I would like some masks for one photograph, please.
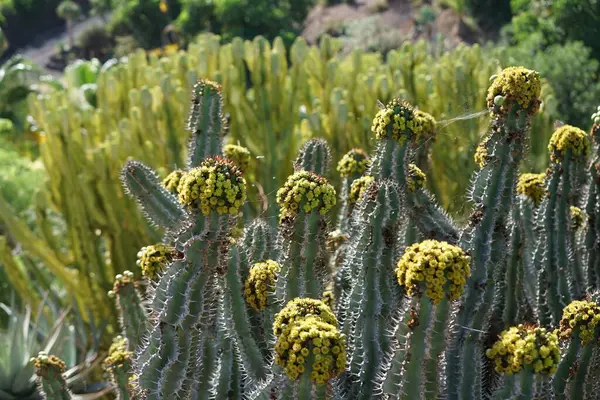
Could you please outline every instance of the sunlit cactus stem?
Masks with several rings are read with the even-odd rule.
[[[593,290],[600,290],[600,255],[597,250],[600,246],[600,107],[598,107],[598,111],[591,116],[594,124],[591,130],[590,135],[593,145],[593,154],[592,161],[589,166],[589,172],[590,176],[589,185],[585,207],[585,211],[588,217],[588,224],[584,242],[584,251],[583,262],[587,267],[588,274],[587,279],[589,287]]]
[[[555,131],[548,146],[551,158],[546,180],[546,197],[540,206],[537,223],[541,228],[535,259],[537,269],[542,271],[540,275],[542,279],[539,289],[547,299],[549,311],[553,323],[560,321],[563,307],[572,299],[581,298],[585,290],[585,277],[580,269],[580,262],[569,256],[569,252],[573,245],[570,207],[578,204],[580,191],[575,189],[584,183],[581,178],[586,159],[590,152],[590,143],[584,131],[566,124]],[[547,324],[551,322],[543,319],[540,321]],[[546,314],[541,313],[541,318]]]
[[[120,314],[120,320],[123,331],[130,345],[130,349],[136,349],[141,343],[148,328],[146,312],[142,304],[142,300],[137,288],[137,282],[135,282],[133,273],[130,270],[116,276],[112,291],[108,293],[109,297],[116,297],[118,307]]]
[[[399,213],[401,201],[400,189],[390,180],[380,181],[376,180],[367,187],[358,204],[356,220],[357,228],[348,244],[349,247],[339,273],[348,284],[336,301],[337,312],[342,331],[349,336],[348,349],[350,368],[343,376],[343,381],[352,398],[369,398],[377,385],[376,378],[386,355],[391,345],[391,339],[387,333],[393,328],[395,317],[401,307],[401,288],[390,279],[394,273],[394,266],[399,227]]]
[[[34,364],[38,378],[40,387],[44,394],[46,400],[68,400],[72,399],[72,395],[68,389],[66,381],[63,374],[66,370],[66,365],[61,359],[53,355],[49,355],[44,352],[40,352],[37,357],[32,358],[30,361]]]
[[[294,162],[294,166],[296,170],[302,170],[314,173],[325,177],[329,171],[329,167],[331,162],[331,151],[326,141],[318,138],[314,138],[307,141],[298,152],[298,156]]]
[[[494,78],[488,91],[487,102],[492,119],[491,131],[480,145],[475,157],[479,167],[473,179],[472,198],[474,205],[469,225],[464,230],[460,242],[473,259],[472,274],[468,281],[457,317],[457,324],[460,328],[452,341],[447,357],[448,399],[468,398],[475,389],[477,376],[480,371],[473,365],[481,365],[477,361],[481,351],[481,333],[489,319],[494,291],[494,269],[504,262],[508,233],[506,228],[517,180],[517,173],[523,154],[531,119],[539,109],[541,87],[540,76],[534,71],[519,67],[509,67]]]
[[[281,266],[281,279],[277,279],[277,298],[281,301],[288,301],[298,297],[320,298],[323,291],[328,273],[328,252],[326,246],[327,233],[326,214],[336,203],[336,194],[334,188],[322,177],[313,173],[302,170],[291,175],[277,194],[277,202],[280,207],[280,221],[279,234],[281,246],[281,253],[278,261]]]
[[[230,244],[229,233],[234,220],[245,200],[246,184],[238,168],[229,161],[218,157],[202,161],[199,166],[190,170],[183,176],[179,185],[179,201],[189,214],[192,222],[183,235],[178,236],[174,246],[182,255],[171,264],[158,282],[151,304],[151,311],[156,322],[143,346],[138,352],[135,362],[139,385],[149,399],[167,398],[175,393],[181,396],[194,392],[204,392],[208,390],[213,371],[216,366],[216,348],[218,336],[217,317],[215,304],[218,300],[218,281],[214,278],[227,270],[225,258]]]
[[[222,139],[227,131],[227,125],[223,113],[223,106],[222,89],[220,85],[214,82],[206,80],[202,80],[195,85],[192,95],[192,104],[189,116],[188,125],[188,129],[191,133],[188,168],[196,167],[205,159],[213,156],[222,154]]]

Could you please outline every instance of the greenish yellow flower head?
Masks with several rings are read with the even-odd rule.
[[[422,121],[416,118],[413,107],[408,103],[399,99],[394,99],[376,114],[372,124],[372,131],[377,139],[381,140],[385,138],[390,137],[398,142],[401,146],[405,144],[408,139],[418,140],[423,131]]]
[[[494,116],[506,115],[517,104],[521,110],[528,110],[528,113],[533,114],[538,111],[540,103],[541,83],[539,74],[535,71],[520,67],[508,67],[503,70],[493,81],[488,91],[487,100],[488,107]]]
[[[155,280],[160,273],[164,272],[169,263],[173,260],[174,250],[173,248],[161,243],[144,247],[137,253],[137,264],[141,269],[142,275],[151,280]]]
[[[341,177],[346,178],[353,176],[360,175],[364,174],[368,168],[370,164],[370,160],[368,154],[364,150],[355,148],[346,153],[338,163],[337,167],[337,171],[339,172]]]
[[[29,361],[35,365],[37,376],[46,376],[48,370],[52,370],[56,373],[61,374],[66,371],[66,366],[65,362],[58,357],[54,355],[48,355],[45,351],[40,351],[37,357],[32,357]]]
[[[313,173],[302,170],[296,172],[288,178],[283,187],[278,190],[276,200],[281,209],[280,214],[280,220],[287,218],[294,218],[301,210],[307,214],[316,209],[322,216],[336,204],[336,192],[332,185],[330,185],[326,179]]]
[[[162,185],[171,193],[177,196],[179,194],[178,187],[182,177],[186,172],[182,170],[174,170],[163,180]]]
[[[117,367],[122,367],[130,364],[133,354],[133,352],[128,351],[128,343],[127,339],[119,335],[113,339],[113,343],[111,345],[109,349],[108,355],[103,363],[105,370],[110,370]]]
[[[573,230],[577,230],[583,226],[585,218],[585,214],[580,208],[575,206],[571,206],[570,208],[571,226]]]
[[[476,164],[479,168],[483,168],[486,165],[488,157],[487,143],[489,139],[489,137],[487,137],[479,143],[476,149],[474,156],[474,160]]]
[[[424,187],[426,183],[426,177],[425,173],[414,164],[409,164],[408,167],[407,184],[408,188],[412,193],[416,190]]]
[[[336,326],[326,322],[316,316],[307,316],[298,319],[286,326],[278,337],[275,347],[275,363],[283,368],[288,377],[292,380],[297,379],[302,373],[310,373],[310,380],[319,385],[323,385],[333,378],[340,375],[344,370],[346,363],[346,339],[339,331]]]
[[[415,117],[419,122],[419,124],[422,128],[422,133],[425,138],[430,138],[435,136],[437,122],[434,117],[430,114],[420,110],[415,110],[414,115],[415,113]]]
[[[544,375],[551,375],[555,373],[560,359],[560,350],[558,342],[558,331],[555,330],[551,332],[546,329],[532,326],[518,325],[502,332],[497,340],[492,347],[486,351],[486,356],[494,361],[495,368],[496,372],[510,375],[520,372],[525,366],[531,366],[534,373]]]
[[[548,147],[550,154],[551,160],[555,162],[560,162],[563,158],[566,152],[570,150],[571,157],[576,160],[583,160],[590,154],[591,145],[588,136],[583,130],[570,125],[564,125],[556,130],[551,137]]]
[[[131,285],[135,285],[134,274],[130,271],[125,271],[121,274],[117,274],[113,285],[113,289],[108,292],[108,297],[113,297],[121,291],[124,286]]]
[[[318,317],[327,323],[337,326],[337,319],[331,310],[323,301],[310,298],[296,298],[287,303],[285,307],[276,315],[274,325],[273,327],[275,336],[277,337],[282,333],[286,326],[290,325],[293,321],[310,315]]]
[[[357,179],[351,185],[347,200],[348,204],[354,204],[358,203],[368,188],[374,180],[374,177],[370,176],[364,176]]]
[[[239,168],[230,161],[217,157],[204,160],[201,164],[184,175],[179,186],[179,199],[181,204],[192,210],[198,210],[205,216],[214,211],[221,215],[226,214],[238,214],[246,198],[246,182]]]
[[[334,308],[335,301],[333,289],[333,284],[329,284],[325,291],[324,291],[322,295],[322,299],[323,303],[327,305],[330,309]]]
[[[544,173],[537,174],[531,173],[524,173],[520,175],[517,185],[517,192],[521,195],[525,196],[531,200],[536,206],[540,204],[545,195],[546,192],[544,183],[546,174]]]
[[[254,264],[250,271],[245,283],[245,292],[244,292],[247,303],[256,311],[260,311],[264,309],[266,305],[268,295],[273,292],[275,283],[277,276],[281,269],[280,264],[272,260],[267,260],[267,261]]]
[[[600,306],[596,303],[592,301],[580,300],[573,301],[564,308],[562,318],[560,322],[560,335],[562,339],[569,339],[573,335],[577,333],[583,345],[590,343],[596,336],[597,325],[600,321]]]
[[[423,292],[434,304],[438,304],[443,298],[445,294],[449,300],[457,300],[463,293],[466,280],[471,274],[470,264],[471,260],[461,248],[447,243],[434,240],[426,240],[419,243],[414,244],[407,248],[397,265],[397,278],[400,285],[406,288],[407,294],[412,295],[418,295]]]
[[[230,160],[236,164],[240,169],[243,172],[247,171],[250,163],[251,155],[250,151],[245,147],[233,144],[226,144],[223,149],[223,153],[224,157]]]

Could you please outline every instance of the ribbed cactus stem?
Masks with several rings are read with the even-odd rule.
[[[372,395],[376,382],[376,375],[390,347],[390,339],[386,332],[392,328],[392,316],[399,305],[400,297],[400,288],[393,280],[396,239],[399,227],[398,220],[398,213],[401,200],[398,187],[392,181],[375,181],[368,188],[359,205],[357,220],[358,231],[349,244],[349,251],[342,267],[346,271],[352,282],[351,289],[338,299],[340,312],[338,316],[344,332],[353,331],[349,345],[349,356],[352,374],[356,378],[351,378],[353,398],[368,398]]]
[[[576,336],[571,338],[566,350],[563,355],[553,380],[553,387],[555,394],[557,400],[567,400],[566,392],[567,386],[570,379],[570,374],[575,362],[576,362],[581,348],[581,340]]]
[[[224,279],[223,285],[224,319],[230,336],[234,338],[240,352],[242,364],[249,378],[260,381],[266,379],[269,373],[267,362],[264,356],[266,349],[262,348],[256,340],[253,334],[253,327],[251,324],[251,320],[245,300],[243,278],[240,273],[243,255],[242,250],[236,246],[230,250],[229,255],[228,267]]]
[[[424,398],[426,378],[425,359],[429,336],[428,333],[432,319],[432,315],[436,311],[427,297],[422,296],[422,299],[414,298],[411,313],[418,315],[417,320],[411,332],[408,347],[408,360],[402,386],[402,394],[399,398],[407,400]]]
[[[35,366],[37,375],[39,379],[40,386],[47,400],[70,400],[72,397],[70,391],[68,390],[66,381],[63,375],[66,369],[65,363],[59,358],[53,355],[49,355],[44,352],[40,352],[37,357],[31,359]]]
[[[326,141],[318,138],[309,139],[302,147],[294,163],[295,170],[303,170],[323,176],[327,175],[331,161],[331,151]]]
[[[577,369],[574,376],[571,380],[569,394],[571,399],[584,399],[586,392],[588,383],[598,380],[598,376],[590,374],[590,368],[595,345],[586,345],[581,349],[577,364]]]
[[[192,95],[192,103],[188,123],[188,129],[191,133],[188,167],[191,168],[198,166],[203,159],[222,154],[222,139],[227,130],[226,125],[226,121],[222,113],[223,109],[222,89],[219,84],[206,80],[202,80],[195,85]]]
[[[415,235],[413,227],[417,227],[420,233],[427,239],[434,239],[455,244],[458,240],[459,236],[459,232],[451,218],[436,202],[434,198],[431,194],[425,187],[426,176],[415,164],[409,164],[406,166],[407,174],[407,183],[405,187],[405,191],[406,203],[411,211],[410,217],[411,225],[407,232],[411,237],[407,237],[405,244],[408,245],[413,243],[410,238]]]
[[[142,304],[142,300],[138,292],[136,283],[132,272],[127,271],[116,276],[113,288],[109,293],[109,296],[115,296],[120,314],[120,319],[123,330],[131,349],[136,349],[142,342],[148,328],[146,311]]]
[[[589,167],[590,180],[585,207],[585,211],[588,217],[588,225],[584,241],[584,265],[587,265],[588,274],[587,279],[589,287],[596,291],[600,286],[600,256],[596,250],[600,247],[600,124],[594,124],[590,135],[594,144],[594,154],[592,162]],[[593,118],[600,118],[600,116],[596,113]]]
[[[242,370],[240,363],[238,350],[235,344],[237,342],[223,332],[223,336],[220,340],[219,348],[221,352],[217,359],[217,363],[215,368],[215,372],[211,386],[210,398],[215,400],[220,399],[224,399],[239,400],[243,399]],[[202,395],[197,398],[202,398]]]
[[[445,350],[448,336],[452,326],[452,316],[456,314],[449,300],[445,299],[439,304],[434,306],[432,323],[428,332],[428,336],[426,340],[427,350],[424,367],[425,371],[425,396],[435,396],[445,392],[445,386],[441,385],[443,370],[442,357]]]
[[[328,272],[328,252],[325,244],[327,237],[325,214],[336,204],[335,191],[325,178],[306,171],[299,171],[289,177],[286,183],[277,193],[277,201],[281,209],[280,214],[280,226],[279,231],[281,247],[281,254],[278,260],[282,268],[281,274],[283,278],[277,280],[277,298],[283,301],[288,301],[298,297],[320,298],[324,289],[324,282]]]
[[[547,173],[547,187],[548,197],[543,201],[538,218],[538,225],[542,227],[535,257],[537,268],[542,270],[546,280],[546,285],[538,290],[546,292],[553,322],[557,323],[561,317],[563,307],[573,298],[579,298],[584,294],[585,286],[583,273],[580,271],[579,260],[570,257],[569,251],[573,250],[573,238],[570,209],[578,203],[578,191],[574,189],[581,183],[581,170],[590,151],[590,144],[586,134],[581,129],[566,125],[556,130],[552,136],[548,147],[551,157],[551,164]]]
[[[143,164],[136,161],[128,161],[122,171],[121,178],[128,193],[134,198],[145,213],[148,219],[155,224],[168,230],[175,230],[182,222],[185,218],[185,214],[178,202],[176,197],[171,194],[163,187],[156,174],[150,168]]]
[[[467,372],[482,350],[478,344],[492,303],[494,288],[493,270],[495,266],[503,262],[506,232],[502,230],[506,225],[517,179],[517,170],[523,155],[523,151],[530,120],[539,108],[541,86],[539,76],[536,72],[522,68],[512,67],[504,70],[493,81],[488,93],[488,107],[493,118],[491,133],[480,146],[475,156],[480,168],[474,180],[475,189],[474,198],[475,203],[470,223],[464,232],[460,241],[473,258],[473,272],[466,286],[466,293],[461,302],[461,308],[457,316],[457,322],[460,329],[453,339],[448,356],[447,377],[449,399],[468,398],[473,393],[476,383],[476,376]],[[492,261],[492,254],[498,254],[498,259]]]

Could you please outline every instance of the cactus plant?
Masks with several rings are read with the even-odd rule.
[[[591,149],[586,133],[569,126],[557,129],[549,145],[551,164],[545,175],[519,175],[532,120],[540,105],[541,80],[537,72],[514,66],[493,77],[486,100],[493,123],[474,155],[478,165],[468,195],[474,206],[465,227],[452,220],[426,186],[428,176],[418,166],[424,144],[434,138],[433,120],[401,98],[392,99],[375,114],[371,128],[377,143],[372,160],[355,151],[341,163],[348,199],[337,230],[327,216],[336,203],[336,190],[325,177],[331,151],[323,140],[308,140],[295,160],[296,170],[276,193],[279,227],[276,237],[268,222],[259,219],[247,225],[241,238],[232,237],[236,218],[242,213],[247,188],[241,169],[223,156],[222,137],[232,133],[223,114],[223,87],[203,79],[195,88],[189,120],[191,142],[187,166],[161,184],[156,173],[137,161],[128,161],[122,171],[123,183],[153,222],[164,229],[163,245],[147,246],[138,257],[149,287],[147,331],[126,329],[132,318],[124,318],[125,333],[142,344],[134,349],[132,382],[143,398],[360,399],[383,398],[419,399],[546,398],[587,398],[597,386],[593,377],[600,367],[598,310],[600,306],[596,293],[585,293],[587,276],[595,276],[580,256],[592,257],[599,250],[590,245],[588,223],[597,214],[589,199],[583,214],[583,197],[573,191],[574,185],[593,184],[583,161]],[[132,285],[132,273],[118,276],[115,294]],[[136,304],[136,296],[122,299]],[[576,284],[564,287],[567,277]],[[129,379],[119,378],[119,389]],[[586,195],[597,196],[592,189]]]

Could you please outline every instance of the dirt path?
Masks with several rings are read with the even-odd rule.
[[[58,71],[50,70],[44,67],[50,58],[57,50],[57,46],[61,41],[68,42],[68,36],[66,31],[48,32],[48,38],[25,48],[18,49],[17,52],[30,59],[31,59],[39,65],[47,72],[58,77],[62,74]],[[79,22],[74,26],[73,30],[75,38],[89,26],[98,25],[104,25],[103,19],[98,16],[94,16]],[[105,20],[109,20],[109,15],[107,15]]]

